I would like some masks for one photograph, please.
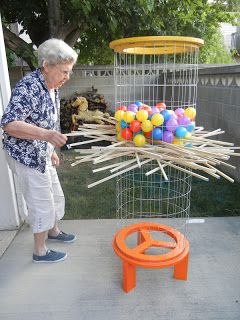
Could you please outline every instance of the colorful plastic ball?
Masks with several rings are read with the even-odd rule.
[[[134,112],[130,111],[126,111],[123,116],[123,120],[127,123],[129,123],[133,121],[135,117],[135,116]]]
[[[123,120],[121,120],[120,123],[120,125],[122,129],[127,128],[129,128],[129,124],[127,123]]]
[[[171,114],[168,110],[164,109],[166,110],[162,110],[161,113],[164,118],[165,123],[166,122],[170,119],[171,115]]]
[[[151,121],[154,126],[158,126],[162,125],[164,121],[164,117],[163,115],[159,113],[155,113],[151,118]]]
[[[175,110],[175,114],[179,117],[184,115],[184,109],[182,108],[178,108]]]
[[[177,119],[176,121],[175,119],[171,117],[166,123],[166,129],[169,131],[173,132],[177,129],[178,125]]]
[[[184,115],[189,117],[191,119],[189,120],[194,120],[194,119],[196,115],[196,109],[192,107],[189,107],[185,109],[184,114]]]
[[[143,134],[142,135],[144,134],[142,130],[140,130],[136,132],[133,132],[133,137],[139,134]]]
[[[192,138],[192,134],[191,133],[187,131],[187,132],[184,137],[184,139],[191,139]]]
[[[134,104],[130,104],[127,109],[129,111],[131,111],[135,113],[138,111],[138,106],[137,106]]]
[[[191,123],[187,126],[186,130],[187,128],[187,131],[192,132],[194,130],[195,126],[195,122],[189,122]]]
[[[117,122],[116,125],[116,131],[119,132],[121,131],[121,126],[120,122]]]
[[[142,123],[141,127],[144,132],[148,132],[152,131],[153,127],[153,125],[151,121],[149,120],[144,120]]]
[[[128,128],[124,128],[121,132],[122,138],[126,140],[131,140],[133,136],[132,131]]]
[[[118,140],[120,141],[124,141],[125,140],[122,136],[121,132],[118,132],[117,137]]]
[[[159,113],[159,108],[156,107],[152,107],[151,110],[151,114]]]
[[[190,117],[185,116],[184,114],[182,117],[181,115],[178,119],[178,124],[181,126],[187,127],[190,123],[191,122],[189,118]]]
[[[187,132],[187,129],[184,127],[179,126],[175,131],[175,136],[179,138],[184,138]]]
[[[178,118],[178,117],[173,110],[169,110],[169,111],[171,114],[170,120],[171,119],[173,119],[177,120]]]
[[[161,128],[157,127],[153,129],[152,133],[152,137],[154,140],[158,140],[162,139],[162,132]]]
[[[140,147],[144,146],[146,142],[146,137],[145,139],[144,135],[140,134],[137,134],[133,139],[133,141],[135,145],[135,146]]]
[[[161,111],[165,109],[166,109],[166,104],[162,102],[160,102],[156,104],[156,108],[157,106],[160,110]]]
[[[138,120],[142,122],[148,119],[148,113],[147,111],[142,109],[143,110],[139,110],[136,114],[136,116],[137,120]]]
[[[183,140],[179,138],[175,137],[174,138],[172,142],[172,144],[181,145],[183,145]]]
[[[174,135],[173,133],[169,131],[164,131],[166,132],[163,132],[162,140],[167,143],[172,143],[172,142],[174,139]]]
[[[137,100],[138,101],[136,101],[133,103],[139,107],[142,105],[142,102],[141,102]]]
[[[122,120],[125,113],[123,110],[117,110],[115,113],[115,118],[117,121],[121,121]]]
[[[147,138],[152,138],[152,131],[148,131],[150,132],[143,132],[144,136]]]
[[[117,110],[127,111],[127,107],[123,105],[118,107],[117,106]]]
[[[132,132],[137,132],[141,130],[141,122],[137,120],[133,120],[130,124],[130,128]]]
[[[145,106],[144,104],[140,106],[139,109],[140,110],[145,110],[149,113],[147,114],[151,114],[152,108],[150,106],[146,105]]]

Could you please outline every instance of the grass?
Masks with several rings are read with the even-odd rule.
[[[61,165],[58,170],[59,177],[66,199],[66,210],[65,219],[94,219],[115,218],[116,208],[116,183],[115,178],[89,189],[87,185],[104,177],[104,173],[92,173],[93,165],[89,162],[78,165],[74,167],[70,165],[74,160],[76,153],[69,151],[63,151]],[[190,217],[199,216],[209,217],[212,216],[235,216],[240,215],[240,184],[237,182],[231,183],[223,178],[219,180],[211,178],[209,182],[205,182],[196,178],[192,178],[191,205]]]

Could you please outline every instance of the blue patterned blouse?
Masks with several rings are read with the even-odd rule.
[[[55,129],[57,125],[54,120],[56,117],[55,112],[58,112],[54,105],[50,95],[43,76],[40,69],[37,69],[24,77],[23,79],[18,82],[12,93],[10,101],[6,109],[5,110],[1,120],[0,127],[3,127],[9,123],[16,120],[25,122],[46,129]],[[27,166],[35,169],[43,173],[45,172],[47,152],[47,142],[38,140],[27,140],[13,137],[4,132],[3,147],[14,159]],[[56,100],[59,106],[59,94],[57,89],[56,92]]]

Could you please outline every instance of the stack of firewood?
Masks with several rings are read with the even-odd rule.
[[[87,107],[87,111],[93,112],[94,111],[99,111],[105,114],[107,113],[111,113],[110,108],[110,104],[106,102],[103,94],[98,93],[96,88],[92,87],[91,91],[87,91],[82,93],[76,93],[71,97],[67,99],[62,99],[60,109],[60,120],[61,130],[64,132],[68,132],[72,130],[76,130],[76,123],[73,123],[74,115],[79,115],[79,105],[75,102],[77,102],[79,98],[86,98],[88,106]],[[79,124],[84,124],[84,119],[79,122]],[[85,121],[88,122],[93,123],[96,121]]]

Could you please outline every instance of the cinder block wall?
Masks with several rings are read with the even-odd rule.
[[[233,142],[236,146],[240,147],[240,65],[232,65],[230,66],[222,66],[199,69],[197,101],[197,124],[202,126],[208,130],[212,130],[220,128],[226,133],[212,138],[213,139],[219,139],[224,141]],[[229,163],[236,166],[236,170],[228,169],[224,165],[224,172],[228,171],[229,175],[230,175],[240,182],[240,157],[232,157]]]
[[[60,94],[61,98],[69,98],[76,93],[82,93],[91,90],[93,86],[98,92],[104,95],[105,99],[110,105],[111,109],[114,110],[115,108],[115,101],[114,82],[113,65],[100,66],[75,66],[73,70],[74,71],[69,81],[65,83],[63,87],[60,90]],[[11,86],[13,88],[18,81],[26,74],[30,71],[28,67],[14,67],[9,70]]]

